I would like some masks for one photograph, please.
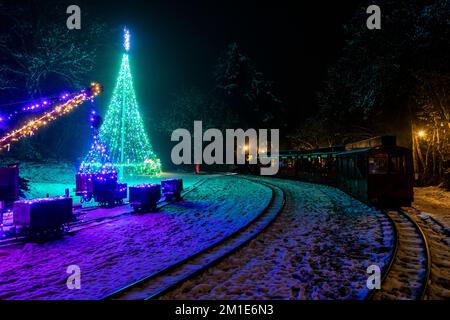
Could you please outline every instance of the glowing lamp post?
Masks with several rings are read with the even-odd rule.
[[[426,132],[424,130],[420,130],[417,132],[417,136],[422,139],[426,138]]]

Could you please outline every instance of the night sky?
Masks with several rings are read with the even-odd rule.
[[[273,81],[276,93],[288,112],[287,127],[281,127],[281,143],[285,135],[299,127],[302,121],[317,110],[316,94],[322,87],[327,75],[327,69],[336,62],[344,43],[343,24],[358,10],[365,12],[367,6],[360,1],[330,2],[309,2],[279,1],[268,4],[261,1],[133,1],[82,1],[76,2],[81,8],[81,29],[72,32],[83,32],[83,24],[89,25],[89,18],[106,24],[108,32],[102,37],[95,68],[90,75],[90,81],[97,81],[103,84],[105,91],[94,103],[102,114],[106,112],[117,77],[122,53],[123,27],[127,26],[132,34],[130,56],[136,94],[150,139],[156,151],[163,159],[170,154],[171,143],[166,133],[161,132],[157,124],[159,111],[167,109],[174,100],[174,94],[194,86],[206,93],[214,88],[213,70],[220,56],[231,42],[237,42],[243,54],[252,60],[257,70],[263,73],[266,80]],[[75,143],[82,150],[76,154],[83,154],[89,146],[83,141],[89,138],[88,123]],[[29,2],[36,4],[33,0],[22,0],[24,8],[30,8]],[[62,0],[63,9],[73,2]],[[12,6],[21,6],[19,1]],[[68,16],[63,10],[62,17]],[[43,140],[47,139],[41,134]]]
[[[262,71],[267,79],[274,81],[276,90],[289,110],[295,113],[296,117],[304,117],[315,110],[314,98],[325,78],[327,69],[336,59],[343,42],[343,23],[357,10],[365,10],[364,6],[358,5],[353,1],[323,3],[280,1],[268,5],[260,1],[145,1],[125,1],[107,2],[98,1],[86,8],[90,15],[94,12],[100,21],[106,22],[116,36],[114,50],[103,51],[104,59],[95,74],[108,90],[114,83],[118,70],[121,51],[121,27],[126,24],[132,31],[132,64],[137,94],[145,116],[151,116],[152,109],[162,107],[170,102],[171,95],[183,87],[197,86],[206,89],[210,88],[213,67],[216,63],[219,56],[230,42],[237,42],[245,54],[254,61],[258,70]]]

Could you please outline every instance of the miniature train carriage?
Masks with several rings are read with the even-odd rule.
[[[94,183],[94,200],[100,204],[100,206],[110,206],[119,205],[123,204],[123,200],[127,197],[127,184],[116,183],[118,182],[113,183],[110,181],[105,182],[98,182]]]
[[[184,180],[175,178],[173,179],[166,179],[161,181],[162,192],[166,198],[170,199],[171,198],[175,198],[178,202],[181,198],[181,193],[183,189],[183,181]]]
[[[349,144],[311,150],[280,152],[280,167],[277,175],[284,178],[290,178],[304,180],[311,182],[333,185],[364,202],[384,207],[410,206],[413,199],[413,173],[412,154],[411,150],[396,145],[396,136],[381,136]]]
[[[22,229],[25,234],[31,236],[44,236],[54,234],[62,234],[67,227],[69,223],[73,221],[72,202],[72,198],[68,197],[55,197],[51,198],[46,198],[29,200],[15,201],[13,208],[14,225]]]
[[[82,202],[86,201],[87,203],[91,200],[93,192],[94,192],[94,181],[93,177],[94,178],[92,174],[77,174],[76,177],[76,195],[78,196],[82,196],[81,201]]]
[[[76,175],[76,195],[81,197],[81,202],[89,202],[92,198],[102,206],[111,206],[124,203],[122,202],[127,196],[127,185],[118,183],[116,174],[106,174],[98,173],[88,174],[80,173]]]
[[[158,184],[140,184],[142,185],[130,186],[129,191],[129,201],[131,205],[135,211],[152,211],[156,210],[156,206],[161,197],[161,186]]]

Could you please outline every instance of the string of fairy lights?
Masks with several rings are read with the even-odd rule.
[[[110,160],[109,153],[106,146],[102,142],[98,135],[98,126],[101,121],[101,119],[98,115],[95,110],[92,110],[90,119],[91,123],[92,135],[93,142],[87,156],[81,164],[78,173],[82,175],[86,175],[95,176],[97,180],[107,179],[112,180],[117,179],[117,173],[111,161]]]
[[[26,137],[32,136],[37,131],[56,119],[69,113],[82,104],[87,100],[92,100],[102,92],[102,87],[98,82],[93,82],[88,89],[83,89],[80,93],[76,94],[65,102],[56,104],[52,109],[37,117],[32,118],[20,127],[7,133],[2,137],[0,139],[0,150],[8,149],[9,150],[11,143],[16,142]]]

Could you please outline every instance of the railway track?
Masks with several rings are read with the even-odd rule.
[[[415,220],[425,233],[430,247],[431,255],[431,268],[429,281],[424,299],[429,300],[446,300],[450,299],[450,229],[441,222],[430,215],[415,208],[409,207],[403,209]]]
[[[384,212],[391,220],[395,229],[396,243],[392,258],[384,273],[381,284],[381,289],[372,291],[367,298],[373,300],[419,300],[423,299],[427,291],[427,287],[429,283],[431,267],[431,256],[427,238],[419,225],[407,213],[402,210],[388,210]]]
[[[142,279],[117,290],[103,297],[102,300],[116,300],[120,299],[131,300],[144,300],[155,299],[170,291],[182,283],[192,278],[213,266],[249,242],[268,227],[276,218],[285,206],[285,194],[283,190],[276,186],[253,179],[240,178],[264,185],[272,190],[272,197],[269,203],[263,211],[247,224],[238,230],[208,247],[181,261],[167,267]]]

